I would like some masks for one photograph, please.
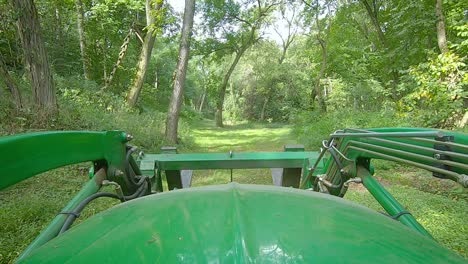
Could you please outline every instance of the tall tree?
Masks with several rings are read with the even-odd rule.
[[[299,26],[299,21],[297,12],[299,7],[298,3],[285,1],[280,5],[278,14],[281,18],[282,25],[276,23],[273,25],[273,29],[281,40],[281,47],[282,49],[281,54],[278,60],[278,65],[280,69],[286,57],[289,48],[296,38],[298,34]],[[275,84],[280,83],[280,78],[276,78],[277,76],[270,79],[270,83],[268,88],[263,93],[264,97],[262,106],[260,114],[260,121],[264,121],[267,107],[276,89],[274,88]],[[278,29],[283,27],[287,27],[287,32],[283,32]]]
[[[77,26],[79,38],[80,49],[82,64],[84,77],[88,80],[90,79],[90,75],[88,69],[88,59],[86,49],[85,31],[84,26],[84,16],[83,5],[82,0],[75,0],[75,5],[77,17]]]
[[[216,109],[215,118],[216,126],[223,127],[223,107],[225,98],[226,90],[229,80],[232,74],[240,59],[247,49],[253,44],[255,39],[255,35],[257,28],[253,26],[251,29],[250,33],[245,42],[241,44],[241,46],[235,52],[235,56],[228,70],[225,74],[222,81],[221,85],[218,91],[218,97],[216,103]]]
[[[260,39],[258,36],[262,26],[266,23],[267,19],[274,9],[280,3],[277,1],[265,1],[257,0],[255,4],[251,5],[251,2],[235,3],[232,1],[222,4],[220,4],[214,1],[212,6],[208,8],[213,14],[214,19],[208,18],[208,23],[211,28],[211,32],[217,32],[213,35],[217,35],[221,32],[222,38],[227,41],[221,44],[222,48],[219,49],[223,55],[235,53],[234,58],[224,76],[218,91],[218,97],[216,101],[216,109],[215,118],[216,126],[223,127],[223,108],[227,85],[231,76],[239,61],[244,54],[246,50]],[[212,11],[218,9],[217,13]]]
[[[331,19],[331,15],[330,6],[331,5],[330,1],[323,1],[324,6],[321,6],[320,1],[316,0],[313,4],[311,3],[303,2],[313,15],[316,27],[314,36],[319,44],[321,52],[321,60],[320,69],[318,74],[316,78],[314,86],[311,92],[311,100],[313,103],[316,99],[321,111],[326,112],[327,108],[324,96],[324,89],[321,88],[321,81],[325,74],[327,68],[328,56],[328,43],[327,39],[330,34],[332,17]],[[325,17],[324,19],[319,19],[319,17],[322,13],[322,7],[325,11],[324,13]]]
[[[330,9],[327,3],[326,11],[327,9],[327,15],[325,27],[325,34],[323,34],[320,24],[319,17],[319,12],[318,9],[315,15],[315,19],[317,27],[317,32],[316,37],[321,49],[322,60],[319,73],[315,82],[313,93],[317,99],[320,108],[323,112],[327,112],[327,108],[323,92],[320,86],[322,77],[323,78],[327,67],[328,51],[328,44],[326,38],[330,34],[331,26]],[[317,8],[319,8],[319,1],[316,2]]]
[[[364,6],[368,14],[377,33],[380,44],[384,53],[389,53],[389,45],[385,35],[382,29],[379,19],[379,11],[380,7],[376,0],[371,0],[370,4],[367,0],[359,0]],[[393,99],[396,100],[396,93],[394,92],[397,88],[398,83],[400,78],[399,73],[395,67],[395,58],[389,55],[389,61],[387,66],[388,70],[392,75],[392,80],[390,83],[390,87],[392,91],[390,93]]]
[[[379,41],[383,48],[387,48],[386,38],[382,29],[380,23],[378,16],[378,12],[379,8],[378,5],[377,0],[371,0],[371,4],[366,0],[360,0],[360,1],[364,6],[377,33]],[[371,6],[372,3],[372,8]]]
[[[193,21],[195,9],[195,0],[185,0],[184,18],[183,19],[182,31],[180,41],[178,62],[176,67],[173,87],[173,91],[167,115],[165,135],[166,139],[173,143],[177,143],[178,127],[178,123],[181,105],[182,103],[188,62],[190,50],[190,38],[192,33]]]
[[[164,0],[146,0],[145,8],[146,16],[146,28],[147,32],[144,39],[139,58],[137,65],[137,70],[133,84],[131,88],[127,97],[127,102],[130,107],[134,107],[138,100],[145,78],[148,65],[151,57],[151,53],[154,45],[156,35],[156,31],[157,27],[155,24],[155,17],[158,11],[160,11],[162,8]]]
[[[0,54],[0,76],[1,76],[13,99],[13,102],[16,108],[17,109],[21,109],[23,105],[22,106],[22,102],[21,95],[17,86],[15,82],[9,73],[3,58],[2,54]]]
[[[207,98],[208,88],[209,74],[208,69],[206,69],[204,62],[201,58],[198,63],[199,69],[200,74],[202,82],[201,82],[203,89],[202,88],[202,93],[200,97],[198,106],[196,110],[200,113],[202,113],[203,108],[205,104],[206,96]]]
[[[42,38],[41,32],[41,28],[39,20],[38,13],[33,0],[12,0],[14,9],[18,13],[17,22],[17,26],[23,49],[25,61],[29,69],[31,80],[33,100],[36,108],[43,114],[47,116],[56,112],[57,106],[54,86],[47,55]]]
[[[437,28],[437,35],[438,45],[441,52],[442,53],[446,53],[449,51],[448,49],[446,37],[445,22],[445,18],[443,12],[443,5],[442,0],[436,0],[436,8]]]
[[[277,29],[281,26],[274,25],[273,29],[281,39],[282,52],[279,60],[279,64],[282,64],[286,56],[287,51],[290,46],[293,42],[297,34],[299,28],[297,16],[297,10],[298,6],[294,3],[286,3],[287,5],[280,10],[282,20],[286,22],[287,30],[287,35],[283,36],[284,34]]]

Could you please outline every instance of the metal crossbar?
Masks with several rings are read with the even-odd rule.
[[[151,171],[155,169],[166,170],[197,170],[220,169],[239,169],[262,168],[302,168],[305,160],[307,159],[315,162],[319,154],[316,152],[241,152],[237,153],[233,152],[232,156],[228,153],[206,153],[184,154],[146,154],[140,161],[140,168],[143,173]]]

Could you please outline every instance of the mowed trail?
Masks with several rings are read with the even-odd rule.
[[[282,151],[285,144],[299,144],[292,135],[292,130],[291,126],[283,124],[265,124],[251,123],[232,126],[227,126],[223,128],[218,128],[214,126],[214,121],[210,120],[203,120],[191,125],[191,134],[194,138],[195,148],[195,152],[243,152]],[[243,170],[233,170],[233,181],[241,183],[262,184],[272,184],[271,174],[269,169],[247,169]],[[226,183],[230,181],[230,170],[205,170],[203,171],[195,171],[192,186],[197,186]]]
[[[253,151],[281,151],[284,144],[294,144],[298,143],[291,134],[291,126],[283,124],[243,124],[232,126],[227,126],[223,128],[218,128],[214,126],[214,121],[208,120],[204,120],[193,124],[191,132],[194,138],[197,150],[201,152],[219,152],[240,151],[244,152]]]

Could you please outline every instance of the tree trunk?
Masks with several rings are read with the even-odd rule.
[[[378,11],[376,8],[375,4],[375,0],[373,0],[374,8],[373,10],[370,5],[367,1],[368,0],[361,0],[361,1],[364,5],[370,18],[371,18],[372,23],[378,34],[379,42],[380,40],[381,45],[385,48],[387,47],[386,42],[385,36],[379,23],[377,13],[378,15]]]
[[[121,46],[118,58],[116,62],[113,67],[113,68],[105,82],[105,86],[102,88],[104,89],[108,88],[111,84],[114,76],[116,72],[127,52],[131,36],[133,32],[133,25],[132,25],[128,33],[124,39],[123,43]]]
[[[177,143],[178,127],[178,123],[181,105],[182,104],[185,81],[190,49],[190,38],[192,31],[195,6],[195,0],[185,0],[185,6],[182,30],[179,49],[179,55],[178,62],[176,67],[174,84],[172,96],[170,101],[166,123],[166,129],[165,133],[166,139],[172,143]]]
[[[22,101],[20,93],[18,88],[15,82],[11,77],[9,74],[3,59],[0,53],[0,75],[2,78],[6,86],[11,94],[13,99],[13,103],[14,103],[17,110],[21,109],[22,107]]]
[[[160,85],[160,81],[158,68],[156,68],[155,73],[154,88],[157,89],[158,89]]]
[[[202,113],[202,111],[205,101],[207,91],[206,87],[203,91],[200,101],[199,107],[198,110],[199,113]]]
[[[260,121],[264,121],[265,119],[265,113],[266,107],[268,103],[269,100],[268,97],[266,97],[262,107],[261,112]]]
[[[223,127],[223,108],[226,90],[230,77],[240,59],[244,53],[254,42],[254,38],[256,30],[256,26],[253,26],[250,31],[250,35],[246,43],[245,42],[236,53],[236,56],[230,67],[224,77],[219,92],[216,104],[215,121],[217,127]]]
[[[108,52],[107,41],[107,36],[104,37],[104,42],[102,47],[103,61],[103,81],[107,80],[107,56]]]
[[[436,7],[437,27],[437,35],[438,45],[440,50],[442,54],[448,52],[447,40],[446,39],[445,20],[443,12],[443,5],[442,0],[436,0]]]
[[[296,31],[292,32],[291,31],[291,22],[288,21],[288,35],[286,39],[283,39],[282,35],[281,34],[278,30],[274,29],[280,37],[282,42],[282,52],[280,57],[278,61],[279,64],[282,64],[284,61],[286,57],[287,51],[290,45],[291,45],[295,38]]]
[[[82,62],[83,72],[85,79],[88,80],[90,79],[90,75],[88,71],[88,60],[86,50],[85,32],[84,28],[84,24],[83,7],[82,0],[75,0],[75,4],[77,16],[77,26],[79,38],[80,50],[81,58]]]
[[[277,3],[275,2],[270,3],[268,6],[262,7],[261,4],[262,1],[257,1],[256,7],[258,12],[258,16],[257,20],[253,24],[243,19],[235,18],[239,21],[250,27],[250,32],[249,37],[245,41],[243,40],[241,45],[236,52],[236,56],[230,67],[228,71],[225,75],[222,82],[216,104],[215,121],[217,127],[223,127],[223,108],[225,96],[226,88],[231,75],[243,54],[253,44],[261,38],[255,38],[255,34],[257,30],[262,23],[262,21]]]
[[[321,111],[326,112],[327,109],[323,93],[320,87],[320,81],[324,76],[327,65],[327,44],[326,39],[322,38],[322,34],[319,23],[319,10],[317,10],[315,17],[315,21],[318,29],[317,34],[317,40],[321,48],[322,54],[322,58],[321,67],[315,83],[314,88],[311,95],[312,100],[311,101],[311,105],[313,104],[315,99],[317,99]],[[328,23],[325,25],[326,29],[326,36],[330,35],[331,25],[331,21],[332,20],[328,19]],[[317,0],[317,8],[320,6]]]
[[[155,37],[153,31],[149,31],[145,37],[144,41],[138,62],[137,70],[135,78],[132,86],[127,97],[127,102],[130,107],[134,107],[138,100],[145,78],[147,69],[151,55],[152,49],[155,41]]]
[[[460,121],[459,121],[457,126],[460,128],[464,128],[467,125],[468,121],[468,112],[467,110],[464,114],[464,115]]]
[[[288,34],[285,40],[280,32],[280,31],[275,28],[273,28],[280,38],[282,42],[282,53],[279,59],[279,64],[282,64],[286,57],[287,51],[290,45],[291,45],[295,38],[297,31],[297,27],[293,27],[296,11],[297,10],[293,9],[293,13],[291,18],[288,18],[283,12],[282,15],[282,19],[286,21],[287,22],[288,30]]]
[[[376,2],[376,0],[372,0],[372,2],[373,8],[372,8],[367,0],[359,0],[363,3],[375,29],[377,32],[379,41],[383,49],[386,50],[388,49],[388,44],[387,46],[386,38],[383,32],[378,19],[378,8]],[[391,88],[394,90],[396,89],[399,82],[399,75],[398,71],[393,68],[394,63],[394,58],[390,58],[390,62],[387,66],[392,74]],[[392,92],[392,97],[396,102],[397,98],[395,96],[397,93]]]
[[[50,69],[46,51],[44,45],[41,34],[41,29],[37,11],[35,6],[33,0],[13,0],[13,6],[18,15],[17,26],[23,49],[25,61],[29,69],[31,80],[33,100],[36,108],[46,117],[51,114],[55,114],[57,110],[57,106],[52,75]]]
[[[292,43],[294,40],[295,35],[288,35],[287,40],[282,42],[282,53],[279,59],[279,64],[282,64],[284,61],[286,57],[287,51],[289,47]],[[291,34],[290,32],[289,34]]]
[[[217,127],[223,127],[223,118],[222,116],[223,112],[223,108],[226,90],[230,77],[235,68],[243,54],[248,47],[249,46],[245,46],[240,49],[236,54],[236,56],[229,69],[225,75],[223,79],[223,81],[218,94],[218,99],[216,103],[215,121]]]
[[[134,107],[138,100],[145,78],[148,65],[151,57],[151,53],[154,45],[155,39],[154,19],[152,14],[152,12],[160,10],[163,4],[163,1],[153,4],[151,0],[146,0],[146,10],[147,26],[148,30],[143,43],[138,62],[137,70],[135,78],[132,86],[127,97],[127,102],[130,107]]]
[[[63,50],[60,50],[60,51],[63,56],[64,51],[63,46],[64,48],[64,42],[63,29],[62,22],[61,7],[59,6],[58,5],[55,9],[56,29],[55,27],[56,33],[56,39],[58,46]]]
[[[325,41],[321,39],[317,40],[319,41],[322,51],[322,59],[321,68],[314,87],[316,97],[320,108],[323,112],[327,112],[327,109],[325,101],[324,96],[320,88],[320,81],[323,77],[327,66],[327,45]]]

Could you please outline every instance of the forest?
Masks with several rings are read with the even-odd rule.
[[[319,121],[328,131],[345,126],[407,126],[463,129],[467,122],[467,94],[468,8],[465,1],[446,0],[428,1],[367,0],[355,1],[292,1],[288,0],[234,1],[203,0],[190,2],[185,11],[182,1],[140,1],[136,0],[76,1],[4,1],[0,2],[1,17],[0,32],[1,75],[0,114],[2,135],[33,129],[96,129],[118,120],[141,118],[141,124],[151,119],[160,126],[168,125],[160,137],[174,143],[180,143],[179,119],[207,118],[215,120],[217,126],[245,121],[294,123],[304,129]]]
[[[0,136],[33,131],[58,130],[125,130],[135,137],[134,143],[146,151],[157,152],[163,145],[176,145],[183,151],[200,150],[200,123],[211,126],[214,133],[248,127],[277,128],[282,126],[291,128],[291,137],[311,149],[318,149],[322,140],[335,130],[348,127],[428,127],[468,132],[468,1],[453,0],[197,0],[0,0]],[[446,185],[414,186],[405,179],[397,183],[433,193],[445,193],[444,199],[462,200],[462,220],[468,207],[467,193],[454,187],[447,192],[443,191]],[[453,241],[441,230],[447,245],[466,257],[467,236],[466,230]],[[0,260],[12,261],[17,255],[16,251],[28,243],[0,252]],[[266,129],[258,138],[271,136]],[[247,149],[255,149],[255,142]],[[11,240],[0,240],[1,244]]]

